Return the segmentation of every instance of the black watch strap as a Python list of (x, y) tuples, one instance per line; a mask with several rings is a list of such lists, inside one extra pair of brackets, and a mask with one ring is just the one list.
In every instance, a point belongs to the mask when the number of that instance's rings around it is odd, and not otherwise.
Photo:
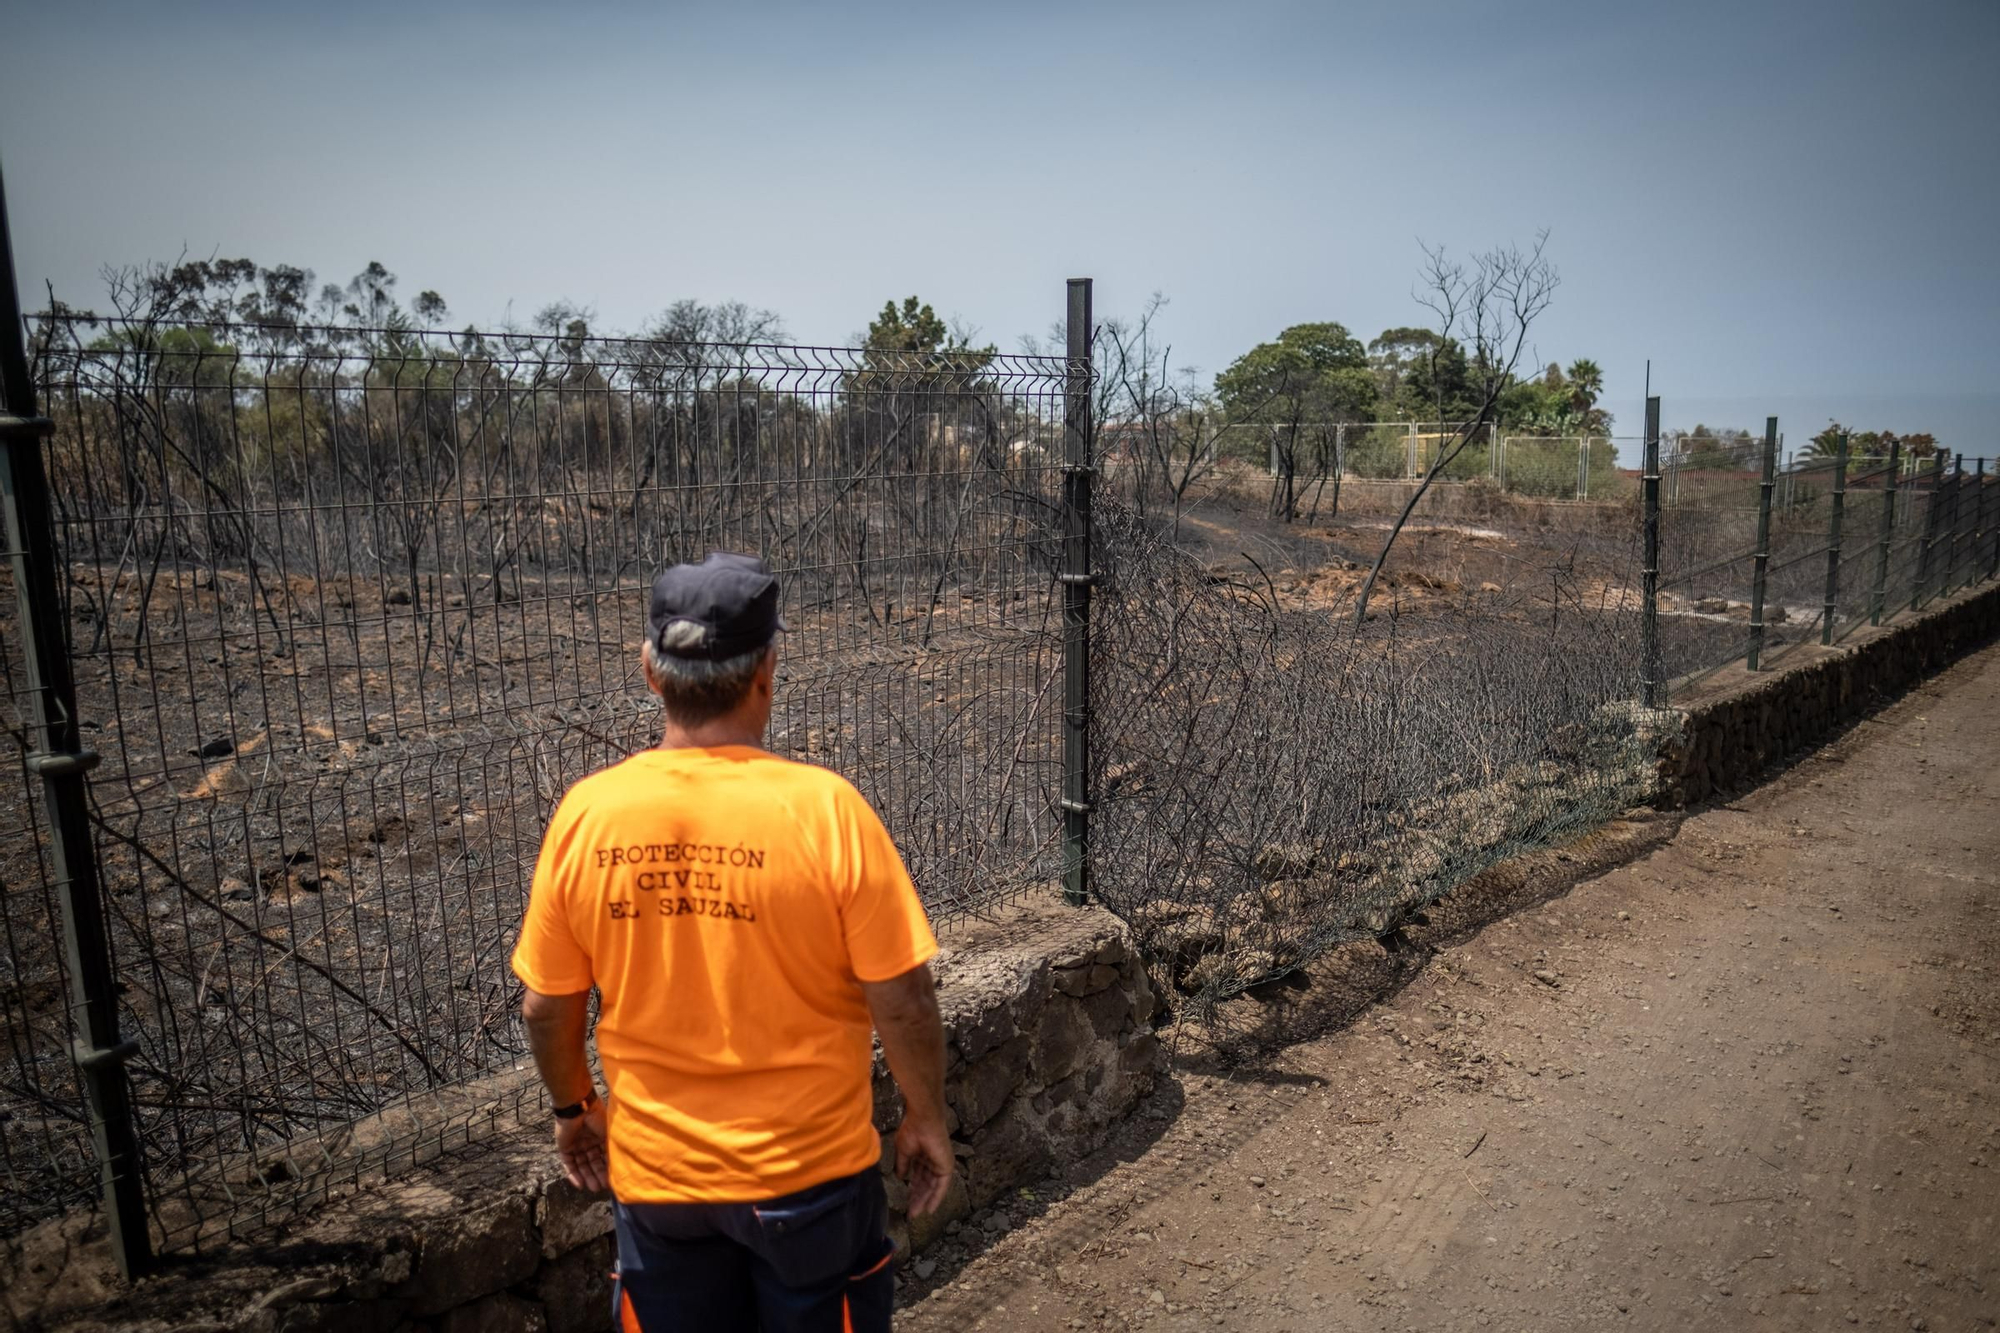
[(598, 1097), (593, 1091), (580, 1101), (564, 1106), (554, 1108), (553, 1113), (556, 1118), (566, 1120), (577, 1118), (598, 1104)]

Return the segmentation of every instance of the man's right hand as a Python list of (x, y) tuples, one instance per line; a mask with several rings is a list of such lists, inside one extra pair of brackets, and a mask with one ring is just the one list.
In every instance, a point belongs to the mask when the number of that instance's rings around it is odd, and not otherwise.
[(903, 1095), (904, 1115), (896, 1136), (896, 1172), (908, 1185), (907, 1213), (912, 1216), (931, 1213), (942, 1203), (955, 1166), (948, 1130), (944, 1087), (945, 1041), (932, 977), (927, 963), (883, 982), (863, 983), (863, 989), (890, 1068)]
[(950, 1139), (941, 1122), (906, 1117), (896, 1135), (896, 1172), (908, 1187), (907, 1214), (912, 1217), (926, 1215), (936, 1210), (943, 1202), (955, 1167), (955, 1158)]
[(555, 1141), (561, 1168), (567, 1181), (577, 1189), (594, 1194), (606, 1192), (610, 1189), (607, 1152), (606, 1111), (600, 1099), (582, 1114), (570, 1119), (556, 1118), (554, 1124)]

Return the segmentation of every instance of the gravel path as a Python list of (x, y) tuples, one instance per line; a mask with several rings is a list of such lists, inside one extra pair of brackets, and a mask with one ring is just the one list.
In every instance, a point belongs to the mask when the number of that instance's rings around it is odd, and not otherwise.
[(1185, 1063), (1124, 1141), (1074, 1175), (973, 1220), (913, 1274), (902, 1330), (1127, 1328), (1283, 1330), (1592, 1329), (1984, 1329), (2000, 1320), (2000, 672), (2000, 649), (1970, 658), (1743, 800), (1690, 817), (1646, 856), (1411, 963), (1401, 988), (1335, 1031), (1231, 1068)]

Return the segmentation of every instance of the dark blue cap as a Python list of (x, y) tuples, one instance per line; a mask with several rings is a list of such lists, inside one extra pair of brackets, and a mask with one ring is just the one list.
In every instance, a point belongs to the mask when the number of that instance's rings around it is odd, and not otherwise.
[(677, 564), (659, 572), (652, 585), (647, 634), (657, 652), (692, 660), (723, 660), (761, 649), (785, 626), (778, 612), (779, 582), (759, 557), (712, 551), (701, 564)]

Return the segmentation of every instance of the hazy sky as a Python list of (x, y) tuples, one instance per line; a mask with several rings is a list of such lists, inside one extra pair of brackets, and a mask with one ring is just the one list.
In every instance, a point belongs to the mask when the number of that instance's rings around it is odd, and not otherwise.
[(1989, 421), (2000, 412), (2000, 4), (1987, 0), (1617, 3), (1111, 4), (381, 4), (0, 2), (8, 69), (0, 84), (0, 134), (23, 287), (98, 304), (100, 265), (208, 253), (300, 264), (340, 281), (371, 259), (449, 299), (455, 321), (494, 322), (564, 297), (595, 306), (603, 328), (629, 328), (678, 297), (739, 298), (779, 310), (797, 340), (846, 342), (889, 297), (917, 293), (1007, 348), (1061, 316), (1065, 277), (1094, 276), (1100, 317), (1165, 291), (1175, 358), (1210, 374), (1289, 323), (1335, 318), (1364, 338), (1422, 316), (1410, 297), (1422, 238), (1464, 251), (1549, 232), (1563, 287), (1534, 339), (1541, 360), (1595, 357), (1622, 433), (1637, 429), (1646, 358), (1670, 424), (1752, 424), (1776, 410), (1794, 441), (1839, 413), (1856, 425), (1932, 430), (1967, 452), (1991, 453)]

